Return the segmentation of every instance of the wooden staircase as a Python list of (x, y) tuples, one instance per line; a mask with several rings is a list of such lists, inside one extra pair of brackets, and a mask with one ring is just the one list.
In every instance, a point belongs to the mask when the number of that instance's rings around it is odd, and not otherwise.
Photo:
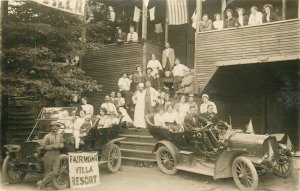
[(121, 141), (121, 146), (120, 146), (122, 154), (122, 163), (126, 165), (136, 165), (137, 163), (144, 162), (152, 163), (156, 162), (155, 155), (152, 151), (153, 148), (157, 140), (153, 138), (150, 134), (147, 129), (133, 130), (128, 129), (124, 129), (119, 136), (122, 137), (126, 138), (125, 140)]

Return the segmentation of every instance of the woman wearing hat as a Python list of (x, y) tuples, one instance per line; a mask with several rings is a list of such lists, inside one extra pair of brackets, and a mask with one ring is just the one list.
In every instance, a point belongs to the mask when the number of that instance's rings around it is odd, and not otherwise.
[(123, 44), (126, 40), (126, 35), (127, 37), (126, 33), (122, 32), (122, 29), (119, 27), (117, 27), (117, 33), (115, 35), (116, 42), (119, 44)]
[(228, 9), (225, 11), (226, 15), (226, 19), (224, 21), (224, 28), (228, 28), (237, 27), (238, 25), (237, 26), (237, 21), (235, 17), (233, 17), (233, 11), (230, 9)]
[(264, 23), (268, 23), (278, 21), (278, 17), (276, 13), (273, 10), (273, 6), (271, 4), (267, 4), (265, 5), (264, 6), (263, 22)]
[(238, 14), (237, 23), (239, 27), (242, 27), (248, 25), (248, 22), (249, 18), (246, 14), (245, 16), (245, 12), (244, 8), (237, 8), (236, 11)]
[(200, 106), (200, 113), (206, 113), (209, 105), (212, 105), (213, 107), (213, 113), (217, 114), (217, 108), (214, 102), (210, 101), (209, 100), (209, 96), (207, 94), (203, 94), (202, 97), (203, 102)]

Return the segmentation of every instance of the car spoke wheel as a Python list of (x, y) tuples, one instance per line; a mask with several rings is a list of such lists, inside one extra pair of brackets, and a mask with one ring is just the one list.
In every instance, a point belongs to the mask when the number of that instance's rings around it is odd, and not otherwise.
[(172, 175), (177, 173), (177, 171), (176, 166), (177, 162), (174, 155), (173, 155), (167, 147), (163, 146), (158, 148), (156, 155), (157, 163), (161, 171), (165, 173), (165, 174)]
[(241, 157), (237, 157), (233, 162), (232, 167), (232, 172), (234, 180), (238, 188), (244, 191), (255, 191), (258, 185), (258, 176), (255, 168), (252, 162), (248, 159), (246, 157), (240, 156)]
[(288, 157), (284, 155), (282, 155), (276, 165), (273, 169), (274, 174), (280, 177), (285, 177), (283, 178), (290, 176), (293, 170), (294, 165), (293, 160), (291, 157)]
[(2, 172), (3, 175), (5, 180), (10, 183), (12, 183), (12, 184), (21, 182), (25, 177), (26, 176), (26, 172), (23, 171), (17, 168), (19, 167), (16, 166), (16, 162), (12, 160), (13, 159), (9, 156), (6, 156), (6, 157), (3, 163)]
[(53, 178), (52, 182), (54, 187), (59, 190), (61, 190), (65, 189), (69, 187), (70, 180), (69, 179), (68, 159), (67, 157), (61, 158), (59, 171), (57, 175)]
[(107, 166), (110, 172), (115, 173), (120, 169), (121, 165), (121, 152), (119, 147), (115, 144), (113, 144), (108, 153), (108, 159)]

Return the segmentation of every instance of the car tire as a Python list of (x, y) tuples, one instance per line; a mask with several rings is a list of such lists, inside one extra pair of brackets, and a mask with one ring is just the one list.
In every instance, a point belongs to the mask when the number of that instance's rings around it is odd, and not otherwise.
[(246, 191), (255, 191), (258, 185), (258, 177), (257, 172), (252, 162), (247, 158), (243, 156), (240, 156), (235, 159), (232, 164), (232, 172), (233, 178), (237, 187), (241, 190)]
[(177, 162), (176, 158), (168, 148), (164, 146), (160, 146), (162, 147), (159, 147), (156, 153), (156, 157), (157, 163), (159, 167), (162, 172), (169, 175), (173, 175), (177, 173), (178, 170), (176, 168)]
[(120, 149), (116, 144), (112, 144), (112, 145), (109, 150), (108, 153), (107, 167), (108, 169), (111, 173), (115, 173), (120, 169), (121, 165), (122, 158)]
[(53, 178), (52, 183), (55, 189), (60, 190), (67, 189), (69, 187), (70, 183), (69, 175), (68, 162), (68, 156), (66, 155), (61, 155), (60, 158), (60, 166), (58, 175)]
[(292, 173), (294, 166), (294, 162), (292, 158), (290, 157), (285, 156), (281, 156), (277, 164), (273, 169), (274, 174), (280, 177), (281, 177), (285, 178), (290, 176)]
[[(3, 177), (7, 182), (11, 184), (15, 184), (21, 182), (25, 177), (27, 173), (25, 172), (24, 171), (11, 169), (13, 166), (13, 161), (11, 156), (6, 156), (6, 157), (3, 163), (2, 170)], [(16, 172), (15, 177), (12, 177), (12, 174), (9, 173), (11, 173), (10, 170), (12, 170), (15, 174)]]

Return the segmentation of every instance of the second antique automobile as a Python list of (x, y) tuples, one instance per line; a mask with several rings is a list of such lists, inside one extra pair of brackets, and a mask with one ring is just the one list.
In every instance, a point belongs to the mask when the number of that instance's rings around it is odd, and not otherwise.
[(282, 177), (287, 177), (291, 175), (293, 169), (292, 146), (287, 135), (281, 134), (268, 135), (248, 134), (233, 130), (231, 127), (226, 130), (220, 131), (212, 123), (205, 126), (203, 131), (207, 134), (214, 147), (213, 151), (208, 151), (204, 146), (200, 138), (199, 132), (185, 130), (178, 132), (153, 125), (153, 116), (151, 115), (146, 117), (147, 127), (149, 131), (155, 138), (159, 140), (154, 147), (153, 152), (156, 152), (157, 163), (161, 171), (166, 174), (173, 175), (179, 170), (187, 171), (210, 176), (216, 179), (233, 177), (236, 185), (240, 190), (249, 191), (253, 191), (257, 188), (259, 180), (259, 175), (272, 171), (276, 175)]
[[(58, 173), (52, 181), (53, 186), (57, 189), (65, 189), (69, 187), (68, 155), (68, 152), (75, 152), (74, 145), (73, 129), (76, 110), (76, 108), (60, 107), (48, 107), (41, 110), (36, 123), (31, 132), (27, 140), (19, 145), (14, 145), (10, 144), (4, 146), (6, 150), (6, 157), (3, 163), (2, 172), (5, 180), (9, 183), (20, 183), (28, 173), (44, 173), (43, 156), (45, 152), (41, 147), (43, 138), (49, 131), (49, 125), (51, 121), (56, 121), (61, 124), (59, 132), (63, 134), (64, 141), (64, 147), (61, 152), (60, 159), (60, 168)], [(98, 164), (106, 164), (110, 172), (115, 173), (118, 171), (121, 166), (121, 152), (119, 146), (119, 142), (123, 138), (117, 138), (120, 130), (119, 124), (108, 128), (100, 129), (100, 134), (98, 138), (99, 142), (93, 144), (93, 146), (84, 147), (80, 150), (85, 152), (94, 151), (98, 151)], [(88, 134), (87, 139), (92, 135)]]

